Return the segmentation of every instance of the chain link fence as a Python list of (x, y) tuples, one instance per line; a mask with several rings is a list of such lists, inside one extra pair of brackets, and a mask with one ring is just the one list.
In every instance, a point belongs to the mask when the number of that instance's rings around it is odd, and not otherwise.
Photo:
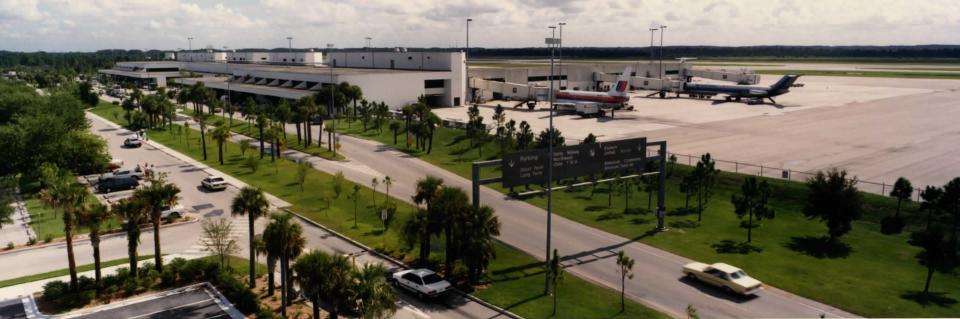
[[(714, 158), (715, 163), (715, 168), (724, 171), (786, 180), (803, 182), (810, 178), (815, 176), (817, 172), (803, 171), (761, 165), (736, 161), (723, 160)], [(861, 191), (886, 196), (888, 196), (894, 184), (890, 183), (863, 180), (857, 179), (857, 188)], [(678, 163), (693, 166), (700, 160), (700, 156), (675, 153), (668, 152), (669, 155), (676, 156)], [(915, 200), (919, 202), (922, 188), (916, 188), (914, 194)], [(649, 155), (656, 155), (656, 152), (648, 150)]]

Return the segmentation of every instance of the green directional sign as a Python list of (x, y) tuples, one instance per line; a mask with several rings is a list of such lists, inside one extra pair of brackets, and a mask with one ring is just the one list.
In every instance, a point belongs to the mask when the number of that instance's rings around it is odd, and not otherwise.
[[(553, 180), (595, 175), (604, 173), (634, 171), (642, 169), (646, 151), (646, 138), (641, 138), (600, 143), (573, 145), (554, 148), (553, 165)], [(500, 165), (503, 173), (502, 186), (509, 187), (531, 184), (545, 184), (547, 180), (548, 154), (547, 149), (537, 149), (510, 153), (504, 155)]]

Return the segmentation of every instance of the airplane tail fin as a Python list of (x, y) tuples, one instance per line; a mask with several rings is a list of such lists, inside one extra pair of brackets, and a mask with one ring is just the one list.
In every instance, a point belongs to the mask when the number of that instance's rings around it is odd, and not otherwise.
[(792, 85), (797, 81), (800, 75), (789, 74), (784, 76), (770, 87), (770, 92), (776, 92), (780, 94), (787, 92)]
[(632, 67), (627, 67), (624, 71), (618, 78), (616, 85), (612, 86), (608, 92), (610, 95), (617, 96), (622, 96), (626, 95), (626, 92), (629, 88), (629, 78), (632, 72)]

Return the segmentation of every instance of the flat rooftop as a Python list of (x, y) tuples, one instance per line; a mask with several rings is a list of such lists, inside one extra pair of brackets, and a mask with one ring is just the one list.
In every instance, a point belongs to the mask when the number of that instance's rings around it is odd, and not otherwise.
[(205, 284), (200, 284), (127, 301), (120, 301), (96, 308), (80, 310), (85, 314), (70, 317), (86, 319), (129, 318), (180, 318), (184, 319), (243, 318), (243, 315), (229, 304), (223, 304), (220, 300), (219, 293)]
[[(213, 68), (224, 68), (227, 70), (245, 70), (267, 72), (273, 72), (296, 73), (310, 74), (329, 75), (331, 71), (331, 67), (323, 66), (285, 65), (261, 64), (247, 63), (249, 64), (231, 63), (191, 62), (182, 62), (186, 64), (191, 64)], [(429, 72), (450, 72), (439, 70), (419, 70), (397, 69), (350, 68), (340, 67), (332, 68), (334, 75), (351, 75), (374, 74), (414, 73)]]

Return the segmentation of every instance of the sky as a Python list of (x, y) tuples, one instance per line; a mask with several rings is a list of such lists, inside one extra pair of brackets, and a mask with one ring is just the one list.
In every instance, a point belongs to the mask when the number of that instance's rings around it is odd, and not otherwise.
[(551, 36), (549, 26), (564, 21), (563, 46), (649, 46), (651, 26), (666, 25), (664, 45), (877, 45), (960, 44), (960, 1), (956, 0), (621, 0), (496, 0), (474, 1), (438, 0), (131, 0), (0, 0), (0, 50), (23, 51), (92, 51), (102, 49), (152, 49), (171, 50), (193, 48), (275, 48), (288, 46), (287, 37), (293, 37), (293, 47), (364, 47), (368, 36), (375, 47), (457, 47), (466, 45), (465, 19), (472, 18), (469, 43), (473, 47), (524, 47), (543, 46), (544, 39)]

